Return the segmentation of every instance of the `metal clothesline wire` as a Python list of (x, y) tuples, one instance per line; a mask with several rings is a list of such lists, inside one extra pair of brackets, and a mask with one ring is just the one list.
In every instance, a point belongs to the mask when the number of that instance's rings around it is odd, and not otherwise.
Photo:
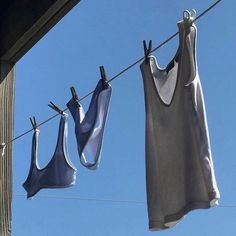
[[(145, 57), (144, 55), (143, 57), (139, 59), (127, 67), (111, 78), (108, 82), (111, 82), (119, 77), (127, 71), (142, 61)], [(0, 145), (0, 149), (2, 149), (11, 143), (33, 131), (33, 128), (30, 129), (17, 136), (11, 140), (8, 141)], [(154, 48), (151, 52), (155, 52), (156, 51), (166, 44), (171, 40), (176, 37), (179, 33), (180, 32), (176, 32), (160, 44)], [(194, 22), (196, 21), (207, 13), (219, 3), (223, 0), (217, 0), (215, 3), (210, 6), (195, 18), (193, 21)], [(38, 126), (41, 126), (60, 115), (59, 113), (56, 114), (50, 117), (44, 121), (38, 124)], [(79, 99), (79, 101), (81, 101), (83, 100), (92, 94), (93, 94), (94, 90), (84, 96)], [(67, 108), (66, 108), (62, 111), (66, 111), (69, 109)]]
[[(117, 199), (99, 198), (86, 198), (74, 196), (65, 196), (47, 195), (40, 195), (36, 197), (39, 198), (46, 198), (50, 199), (67, 200), (73, 200), (86, 201), (99, 202), (103, 202), (120, 203), (125, 203), (130, 204), (128, 203), (135, 204), (146, 204), (146, 201), (135, 200), (129, 199), (131, 200), (125, 199)], [(220, 205), (216, 207), (225, 208), (236, 208), (236, 206), (235, 204), (232, 204), (228, 205)], [(14, 194), (15, 197), (24, 197), (27, 195), (23, 194)]]

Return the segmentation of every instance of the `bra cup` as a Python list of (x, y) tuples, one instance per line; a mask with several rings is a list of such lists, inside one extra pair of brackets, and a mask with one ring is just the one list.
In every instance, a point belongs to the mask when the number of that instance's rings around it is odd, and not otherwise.
[(53, 156), (47, 166), (41, 169), (39, 167), (37, 163), (38, 136), (35, 130), (32, 141), (31, 164), (29, 174), (26, 180), (23, 185), (27, 193), (27, 198), (32, 198), (40, 189), (47, 188), (65, 188), (71, 186), (75, 184), (76, 176), (76, 170), (73, 166), (69, 158), (67, 150), (67, 138), (68, 140), (67, 133), (67, 114), (62, 114), (59, 126), (58, 138), (56, 148)]

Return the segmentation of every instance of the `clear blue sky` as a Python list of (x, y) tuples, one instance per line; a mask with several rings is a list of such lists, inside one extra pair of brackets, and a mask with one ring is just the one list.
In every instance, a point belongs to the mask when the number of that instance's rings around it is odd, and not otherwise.
[[(29, 171), (32, 133), (14, 143), (13, 233), (17, 236), (72, 236), (76, 235), (89, 236), (124, 236), (128, 235), (143, 236), (157, 234), (180, 236), (220, 235), (236, 235), (235, 223), (236, 215), (236, 208), (219, 207), (214, 209), (193, 211), (174, 228), (158, 233), (149, 232), (146, 205), (144, 139), (144, 125), (145, 121), (143, 87), (138, 65), (112, 83), (113, 91), (105, 134), (100, 168), (96, 171), (89, 171), (80, 165), (76, 149), (72, 118), (69, 119), (69, 151), (71, 159), (78, 171), (76, 184), (73, 188), (54, 190), (41, 190), (32, 201), (26, 200), (25, 191), (22, 187)], [(181, 20), (183, 10), (195, 8), (199, 14), (214, 1), (174, 0), (132, 0), (102, 1), (83, 1), (79, 4), (22, 58), (16, 68), (17, 81), (16, 86), (15, 136), (31, 128), (29, 117), (35, 115), (39, 123), (55, 113), (46, 105), (51, 100), (63, 108), (70, 97), (69, 87), (74, 85), (81, 97), (93, 89), (99, 78), (99, 66), (104, 64), (108, 77), (111, 77), (143, 55), (142, 39), (152, 39), (155, 46), (177, 31), (176, 22)], [(236, 168), (235, 148), (236, 118), (236, 80), (234, 75), (236, 46), (235, 45), (236, 29), (234, 25), (236, 3), (230, 0), (224, 1), (197, 22), (198, 32), (197, 56), (200, 76), (204, 92), (217, 181), (222, 196), (220, 202), (221, 206), (236, 205)], [(48, 163), (54, 151), (58, 129), (59, 117), (40, 127), (39, 154), (39, 162), (42, 167)], [(162, 66), (166, 65), (175, 52), (178, 43), (177, 38), (155, 53)], [(78, 198), (89, 198), (140, 201), (144, 203), (112, 202), (82, 200)], [(83, 101), (84, 107), (88, 105), (89, 98)]]

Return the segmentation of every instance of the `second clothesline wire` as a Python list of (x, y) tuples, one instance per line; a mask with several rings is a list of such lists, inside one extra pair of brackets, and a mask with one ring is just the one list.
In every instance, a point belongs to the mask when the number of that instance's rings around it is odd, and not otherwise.
[[(45, 198), (61, 199), (72, 200), (93, 201), (99, 202), (103, 202), (124, 203), (129, 203), (144, 204), (145, 202), (146, 201), (129, 200), (125, 200), (105, 199), (89, 198), (73, 197), (53, 196), (46, 195), (43, 195), (38, 197)], [(145, 56), (144, 56), (139, 59), (121, 71), (109, 80), (107, 82), (111, 82), (119, 77), (127, 71), (139, 63), (143, 60), (144, 60)], [(155, 52), (174, 38), (180, 33), (176, 32), (160, 44), (154, 48), (151, 52)], [(223, 0), (218, 0), (213, 4), (196, 17), (192, 22), (196, 21), (208, 12), (213, 8), (219, 3)], [(2, 148), (19, 139), (34, 130), (33, 129), (33, 128), (19, 135), (11, 140), (6, 142), (1, 148)], [(37, 126), (41, 126), (60, 115), (60, 114), (57, 113), (39, 124)], [(81, 101), (93, 94), (94, 91), (92, 91), (87, 94), (79, 99), (79, 101)], [(236, 206), (236, 205), (222, 205), (219, 207), (228, 208), (235, 208)], [(25, 197), (25, 195), (23, 194), (14, 194), (15, 197)], [(67, 108), (62, 111), (64, 111), (68, 110), (68, 108)]]
[[(42, 195), (44, 194), (37, 196), (37, 198), (55, 199), (60, 200), (71, 200), (84, 201), (101, 202), (119, 203), (134, 204), (146, 204), (146, 201), (133, 200), (123, 199), (116, 199), (98, 198), (86, 198), (74, 196), (70, 197), (66, 196), (46, 195)], [(236, 208), (236, 205), (232, 204), (224, 205), (225, 204), (217, 206), (217, 207), (224, 208)], [(15, 197), (25, 197), (25, 194), (14, 194)]]

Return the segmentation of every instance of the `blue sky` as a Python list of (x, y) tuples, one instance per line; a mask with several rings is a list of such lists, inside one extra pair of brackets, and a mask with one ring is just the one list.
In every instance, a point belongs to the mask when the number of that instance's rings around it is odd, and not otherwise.
[[(234, 223), (236, 216), (236, 207), (222, 207), (236, 204), (235, 170), (236, 160), (234, 151), (236, 127), (235, 119), (236, 85), (233, 70), (236, 66), (234, 56), (236, 52), (235, 41), (236, 29), (233, 25), (235, 2), (228, 0), (221, 3), (197, 22), (198, 32), (197, 52), (199, 72), (204, 92), (216, 177), (221, 194), (220, 207), (212, 209), (191, 211), (176, 227), (156, 234), (148, 231), (145, 184), (144, 127), (145, 118), (143, 88), (139, 65), (133, 68), (112, 83), (113, 91), (105, 133), (100, 168), (96, 171), (89, 171), (80, 165), (76, 149), (72, 117), (69, 118), (69, 151), (71, 160), (77, 168), (77, 183), (73, 188), (40, 191), (32, 201), (27, 200), (22, 184), (25, 180), (29, 171), (32, 133), (14, 142), (13, 235), (55, 236), (74, 235), (99, 236), (144, 235), (157, 234), (181, 236), (186, 235), (235, 235)], [(154, 47), (178, 30), (176, 24), (181, 19), (183, 10), (195, 8), (199, 14), (214, 1), (175, 0), (132, 0), (102, 1), (82, 1), (21, 59), (16, 66), (16, 89), (15, 132), (16, 136), (31, 128), (29, 117), (34, 116), (40, 122), (56, 113), (46, 105), (51, 100), (63, 108), (70, 97), (70, 86), (74, 85), (81, 97), (93, 90), (99, 78), (99, 66), (104, 64), (108, 77), (112, 77), (137, 59), (143, 56), (142, 39), (152, 39)], [(59, 117), (40, 127), (39, 152), (39, 163), (43, 168), (51, 158), (54, 151), (58, 129)], [(179, 42), (175, 39), (154, 54), (163, 67), (173, 56)], [(81, 200), (85, 199), (109, 199), (114, 201)], [(90, 98), (83, 101), (84, 108), (88, 105)]]

